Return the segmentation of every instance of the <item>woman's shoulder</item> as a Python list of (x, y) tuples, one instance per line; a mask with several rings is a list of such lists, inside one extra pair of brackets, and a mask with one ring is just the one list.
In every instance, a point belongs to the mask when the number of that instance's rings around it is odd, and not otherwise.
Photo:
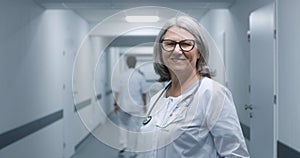
[(155, 100), (162, 95), (163, 91), (165, 91), (165, 87), (160, 87), (159, 89), (161, 90), (156, 90), (155, 95), (154, 93), (151, 97), (151, 100), (155, 99), (153, 100)]
[(229, 89), (220, 83), (212, 79), (205, 77), (202, 79), (201, 86), (200, 90), (206, 93), (209, 92), (209, 94), (223, 94), (231, 96), (231, 93)]

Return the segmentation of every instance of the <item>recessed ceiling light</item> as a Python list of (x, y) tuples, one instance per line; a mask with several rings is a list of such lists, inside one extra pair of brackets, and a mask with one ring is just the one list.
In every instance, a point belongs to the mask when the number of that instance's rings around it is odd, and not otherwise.
[(127, 22), (134, 22), (132, 23), (137, 22), (157, 22), (159, 21), (159, 17), (157, 16), (126, 16), (125, 19)]

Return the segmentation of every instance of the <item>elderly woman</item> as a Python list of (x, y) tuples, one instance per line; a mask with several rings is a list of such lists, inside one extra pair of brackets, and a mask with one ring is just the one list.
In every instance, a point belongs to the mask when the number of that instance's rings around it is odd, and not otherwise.
[(220, 84), (211, 79), (211, 74), (207, 65), (208, 55), (208, 47), (203, 34), (203, 29), (199, 23), (194, 19), (188, 16), (179, 16), (169, 20), (163, 27), (156, 39), (154, 50), (154, 58), (155, 62), (154, 67), (156, 72), (160, 77), (159, 81), (164, 82), (168, 82), (167, 86), (151, 98), (150, 105), (147, 116), (143, 123), (144, 125), (141, 129), (143, 135), (141, 139), (142, 143), (140, 150), (146, 151), (142, 156), (147, 157), (172, 158), (180, 157), (207, 158), (236, 157), (244, 158), (249, 156), (238, 118), (233, 100), (230, 91)]

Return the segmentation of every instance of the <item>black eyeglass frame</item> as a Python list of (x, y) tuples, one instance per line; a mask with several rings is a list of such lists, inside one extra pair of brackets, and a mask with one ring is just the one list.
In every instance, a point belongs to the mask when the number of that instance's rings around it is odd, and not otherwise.
[[(162, 49), (168, 52), (170, 52), (174, 51), (178, 43), (179, 45), (179, 49), (180, 47), (181, 51), (186, 52), (191, 51), (195, 46), (196, 41), (192, 39), (188, 39), (182, 40), (178, 42), (174, 41), (175, 40), (166, 39), (162, 39), (160, 42)], [(171, 50), (167, 50), (164, 48), (163, 43), (165, 41), (169, 41), (173, 43), (174, 45), (173, 49)], [(187, 50), (183, 49), (181, 45), (182, 44), (187, 41), (191, 41), (193, 45), (191, 48), (192, 49)]]

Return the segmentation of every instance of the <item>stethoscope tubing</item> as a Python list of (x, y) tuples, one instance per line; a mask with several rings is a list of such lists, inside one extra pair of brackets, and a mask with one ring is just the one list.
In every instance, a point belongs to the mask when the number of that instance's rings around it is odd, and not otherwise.
[(143, 121), (143, 125), (147, 125), (151, 120), (152, 118), (151, 114), (153, 109), (158, 101), (167, 89), (171, 86), (171, 82), (169, 83), (168, 84), (160, 94), (153, 104), (153, 105), (149, 111), (147, 116), (145, 120)]

